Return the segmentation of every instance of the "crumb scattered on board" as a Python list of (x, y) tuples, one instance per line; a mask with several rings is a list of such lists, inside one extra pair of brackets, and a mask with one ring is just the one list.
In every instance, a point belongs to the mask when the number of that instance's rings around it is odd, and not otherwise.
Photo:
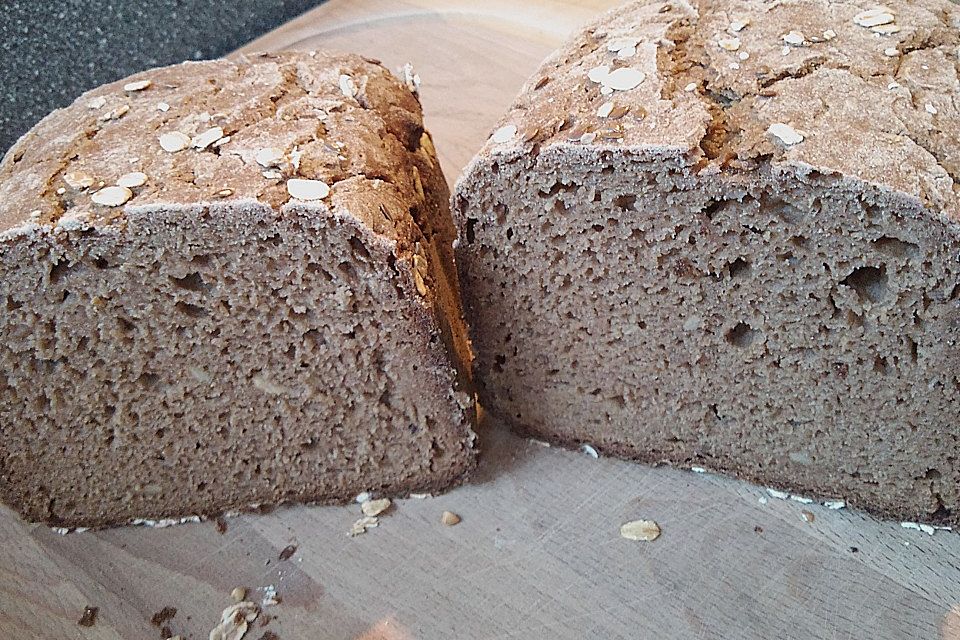
[(460, 516), (452, 512), (448, 511), (444, 511), (441, 515), (441, 523), (445, 526), (454, 526), (461, 522)]
[(650, 520), (635, 520), (623, 524), (620, 528), (620, 536), (626, 539), (636, 541), (652, 541), (656, 539), (660, 536), (661, 532), (659, 525), (654, 521)]
[(283, 561), (288, 560), (296, 553), (297, 549), (297, 545), (290, 544), (285, 547), (279, 554), (279, 560)]
[(86, 606), (77, 624), (84, 627), (91, 627), (95, 625), (97, 616), (99, 611), (99, 607), (93, 606)]
[(245, 600), (247, 591), (245, 587), (235, 587), (231, 592), (231, 598), (236, 602), (240, 602)]
[(175, 607), (165, 606), (159, 611), (153, 614), (151, 618), (151, 624), (158, 627), (162, 626), (165, 623), (174, 618), (177, 614), (177, 610)]
[(260, 609), (254, 602), (244, 601), (229, 606), (223, 611), (219, 624), (210, 631), (209, 640), (240, 640), (246, 633), (249, 623), (254, 621), (260, 613)]
[(374, 517), (380, 515), (389, 509), (392, 503), (389, 499), (383, 498), (384, 499), (368, 500), (361, 503), (361, 510), (364, 515)]

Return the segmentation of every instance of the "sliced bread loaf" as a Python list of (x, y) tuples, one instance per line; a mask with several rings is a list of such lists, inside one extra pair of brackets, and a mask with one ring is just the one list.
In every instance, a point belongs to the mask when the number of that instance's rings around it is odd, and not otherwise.
[(377, 63), (354, 56), (293, 53), (181, 65), (153, 70), (96, 90), (43, 120), (8, 152), (0, 168), (0, 430), (0, 497), (28, 519), (63, 526), (100, 526), (150, 519), (205, 515), (283, 502), (345, 501), (366, 490), (389, 494), (441, 490), (460, 480), (472, 465), (474, 405), (468, 374), (469, 356), (452, 257), (453, 228), (445, 183), (415, 95)]
[(903, 519), (960, 522), (960, 198), (960, 129), (958, 71), (960, 8), (945, 0), (888, 3), (886, 7), (828, 0), (683, 2), (633, 1), (587, 28), (542, 65), (466, 172), (455, 193), (454, 214), (459, 226), (458, 261), (476, 355), (475, 374), (482, 405), (536, 437), (569, 445), (588, 443), (605, 453), (651, 462), (705, 467), (796, 492), (846, 499), (854, 505)]

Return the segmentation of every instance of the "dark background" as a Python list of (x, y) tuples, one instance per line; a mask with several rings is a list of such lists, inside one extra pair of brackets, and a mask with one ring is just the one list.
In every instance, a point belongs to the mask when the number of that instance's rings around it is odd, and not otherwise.
[(322, 2), (318, 0), (140, 0), (135, 1), (73, 0), (0, 0), (0, 157), (24, 133), (51, 110), (69, 104), (83, 91), (147, 68), (188, 60), (221, 56)]

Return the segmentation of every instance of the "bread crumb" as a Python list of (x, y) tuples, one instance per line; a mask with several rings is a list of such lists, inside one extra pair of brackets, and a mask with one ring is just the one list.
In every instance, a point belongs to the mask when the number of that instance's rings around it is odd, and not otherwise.
[(696, 467), (691, 467), (690, 470), (691, 471), (695, 473), (702, 474), (707, 473), (707, 472), (706, 468), (694, 466)]
[(141, 91), (151, 86), (153, 81), (146, 79), (148, 80), (143, 80), (126, 83), (123, 87), (124, 91), (132, 92)]
[(390, 499), (384, 498), (380, 499), (364, 501), (361, 505), (361, 511), (366, 516), (378, 516), (388, 510), (392, 504)]
[(768, 128), (767, 132), (773, 135), (777, 138), (784, 144), (789, 146), (797, 144), (804, 140), (804, 136), (787, 124), (779, 123), (774, 123)]
[(209, 640), (241, 640), (248, 628), (248, 624), (256, 619), (260, 612), (260, 608), (254, 602), (244, 601), (227, 607), (222, 613), (220, 623), (209, 632)]
[(376, 527), (380, 524), (378, 518), (374, 516), (365, 516), (355, 521), (347, 535), (351, 537), (354, 537), (365, 533), (367, 529)]
[(811, 512), (807, 510), (801, 510), (801, 519), (808, 523), (813, 523), (815, 520), (815, 515)]
[(441, 515), (441, 523), (445, 526), (454, 526), (461, 522), (461, 518), (456, 514), (452, 512), (448, 511), (443, 511)]
[(80, 618), (77, 623), (80, 626), (87, 627), (91, 627), (95, 625), (97, 616), (99, 611), (99, 607), (91, 606), (86, 606)]
[(324, 182), (319, 180), (299, 179), (294, 178), (287, 181), (287, 190), (290, 196), (296, 199), (308, 201), (326, 198), (330, 192), (330, 187)]
[(420, 76), (416, 73), (412, 64), (408, 62), (402, 66), (402, 75), (404, 83), (407, 88), (415, 97), (419, 97), (419, 95), (421, 80)]
[(623, 538), (634, 541), (652, 541), (658, 538), (661, 534), (661, 530), (657, 523), (651, 520), (635, 520), (623, 524), (620, 528), (620, 534)]
[(168, 152), (173, 153), (181, 151), (189, 147), (191, 142), (190, 137), (179, 131), (163, 133), (159, 138), (159, 142), (162, 149)]
[(296, 553), (298, 546), (291, 544), (283, 548), (279, 554), (278, 559), (282, 561), (289, 560)]
[(109, 207), (116, 207), (122, 205), (131, 199), (133, 194), (129, 188), (121, 186), (109, 186), (98, 191), (91, 196), (91, 201), (96, 204)]
[(244, 587), (235, 587), (231, 592), (231, 598), (236, 602), (241, 602), (245, 600), (247, 591)]
[(370, 492), (365, 491), (358, 494), (354, 499), (356, 503), (362, 503), (371, 500), (372, 496)]

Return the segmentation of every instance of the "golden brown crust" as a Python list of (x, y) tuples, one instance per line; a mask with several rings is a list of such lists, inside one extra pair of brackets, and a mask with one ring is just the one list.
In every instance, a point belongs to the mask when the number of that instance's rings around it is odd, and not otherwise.
[[(572, 39), (533, 75), (499, 126), (516, 128), (516, 135), (492, 138), (462, 178), (469, 182), (474, 169), (492, 157), (511, 156), (532, 145), (600, 147), (657, 158), (669, 158), (695, 166), (750, 171), (760, 162), (840, 174), (885, 191), (898, 192), (922, 203), (929, 211), (954, 221), (960, 220), (960, 152), (955, 142), (960, 132), (960, 114), (957, 109), (960, 8), (946, 0), (889, 3), (878, 14), (864, 15), (874, 5), (844, 1), (816, 0), (690, 2), (638, 0), (610, 12)], [(635, 88), (604, 94), (599, 68), (632, 70)], [(802, 143), (787, 144), (769, 129), (774, 125), (786, 125), (803, 136)]]

